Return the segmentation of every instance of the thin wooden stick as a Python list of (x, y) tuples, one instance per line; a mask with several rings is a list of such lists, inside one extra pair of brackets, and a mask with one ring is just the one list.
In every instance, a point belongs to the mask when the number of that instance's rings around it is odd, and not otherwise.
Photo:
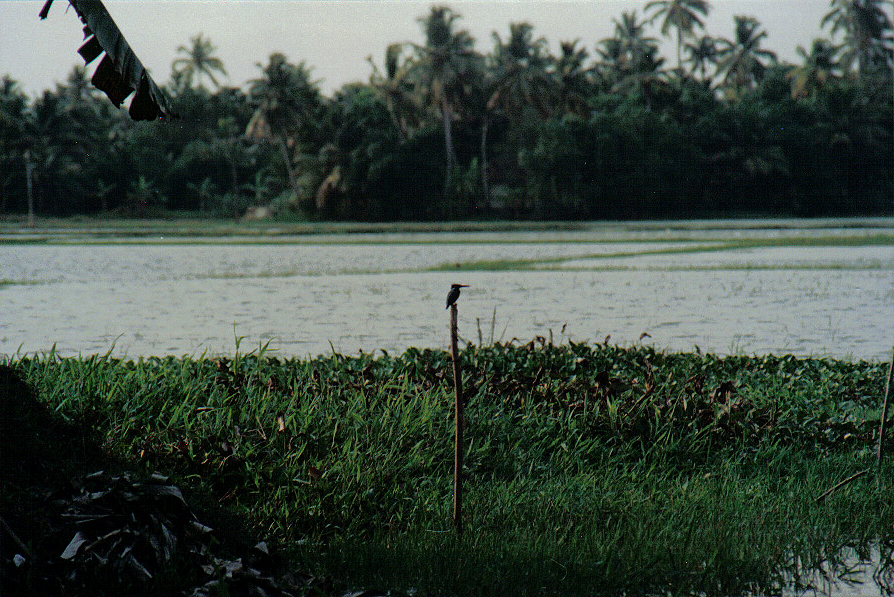
[(815, 502), (818, 503), (830, 494), (847, 484), (860, 477), (866, 474), (870, 470), (866, 469), (854, 474), (840, 482), (835, 485), (816, 498)]
[(463, 416), (462, 383), (457, 343), (458, 336), (457, 327), (457, 307), (454, 303), (450, 309), (451, 349), (455, 390), (455, 441), (454, 464), (453, 520), (457, 535), (461, 535), (463, 530), (462, 519), (462, 480), (461, 476), (463, 456)]
[(892, 349), (892, 356), (886, 381), (880, 422), (877, 455), (877, 466), (880, 468), (884, 454), (884, 447), (890, 395), (890, 389), (892, 382), (892, 374), (894, 374), (894, 349)]

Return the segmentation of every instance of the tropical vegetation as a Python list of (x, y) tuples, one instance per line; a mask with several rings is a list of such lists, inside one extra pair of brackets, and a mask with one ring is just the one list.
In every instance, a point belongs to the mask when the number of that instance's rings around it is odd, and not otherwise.
[[(385, 48), (382, 65), (370, 58), (370, 80), (345, 85), (326, 97), (308, 64), (277, 53), (258, 63), (258, 77), (244, 89), (219, 86), (226, 69), (211, 40), (200, 33), (178, 50), (165, 91), (176, 119), (134, 123), (90, 86), (85, 68), (75, 67), (66, 82), (32, 100), (6, 75), (0, 85), (0, 214), (72, 215), (83, 214), (241, 216), (251, 207), (289, 218), (361, 220), (636, 218), (760, 215), (798, 216), (891, 214), (894, 191), (894, 101), (891, 94), (894, 47), (892, 24), (881, 0), (833, 1), (818, 28), (829, 36), (799, 50), (800, 62), (788, 65), (766, 46), (767, 33), (755, 17), (736, 15), (734, 39), (716, 38), (703, 28), (712, 5), (704, 0), (655, 0), (613, 19), (615, 34), (603, 40), (562, 40), (557, 55), (531, 22), (510, 23), (507, 30), (494, 32), (490, 51), (482, 53), (455, 10), (435, 5), (419, 20), (424, 43), (396, 42)], [(668, 60), (660, 54), (660, 37), (671, 38), (674, 55)]]

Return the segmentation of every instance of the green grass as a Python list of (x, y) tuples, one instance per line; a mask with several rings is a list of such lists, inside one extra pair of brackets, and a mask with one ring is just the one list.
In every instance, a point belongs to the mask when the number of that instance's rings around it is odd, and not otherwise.
[[(234, 242), (259, 243), (296, 242), (327, 243), (326, 235), (356, 236), (374, 234), (441, 233), (539, 233), (543, 235), (537, 242), (583, 243), (601, 240), (612, 242), (687, 241), (696, 242), (705, 240), (704, 232), (720, 235), (715, 240), (728, 240), (728, 231), (746, 231), (757, 234), (781, 234), (782, 238), (772, 239), (787, 245), (793, 231), (809, 231), (805, 241), (821, 236), (826, 228), (854, 229), (848, 233), (827, 236), (833, 241), (864, 243), (863, 238), (876, 236), (882, 244), (891, 244), (890, 219), (883, 218), (809, 219), (785, 220), (774, 219), (659, 221), (603, 221), (599, 222), (555, 221), (536, 222), (518, 221), (398, 222), (374, 223), (352, 222), (318, 222), (279, 220), (247, 221), (180, 216), (172, 213), (170, 218), (134, 219), (107, 217), (38, 218), (34, 228), (29, 228), (24, 217), (0, 216), (0, 242), (55, 243), (92, 241), (114, 243), (171, 243), (166, 237), (175, 237), (174, 242)], [(492, 242), (518, 243), (530, 241), (514, 239), (510, 237)], [(348, 239), (336, 241), (367, 243), (369, 238)], [(458, 243), (479, 242), (473, 238), (454, 241)], [(617, 237), (634, 233), (638, 238)], [(296, 236), (310, 237), (301, 239), (287, 238)], [(430, 241), (441, 244), (442, 238)], [(569, 240), (566, 233), (575, 233)]]
[(52, 280), (42, 280), (26, 279), (22, 280), (4, 279), (0, 279), (0, 289), (4, 286), (23, 285), (29, 286), (33, 286), (47, 284), (52, 283)]
[[(590, 224), (575, 222), (520, 222), (504, 221), (482, 222), (404, 222), (382, 223), (340, 222), (299, 222), (286, 220), (244, 221), (229, 219), (217, 219), (173, 217), (169, 219), (78, 218), (39, 218), (34, 228), (27, 227), (25, 218), (0, 218), (0, 235), (27, 234), (34, 237), (20, 242), (63, 242), (75, 238), (92, 238), (98, 242), (167, 242), (163, 239), (151, 237), (170, 236), (186, 239), (201, 237), (206, 244), (209, 238), (239, 236), (245, 237), (242, 242), (254, 242), (251, 236), (263, 242), (276, 242), (283, 237), (297, 235), (319, 236), (337, 234), (351, 235), (385, 233), (472, 232), (561, 232), (587, 230)], [(2, 242), (13, 242), (16, 236), (9, 236)]]
[(524, 345), (469, 346), (461, 354), (466, 392), (465, 535), (456, 539), (450, 524), (452, 441), (450, 358), (442, 351), (410, 349), (401, 356), (331, 356), (305, 360), (279, 360), (262, 350), (225, 359), (175, 357), (120, 361), (105, 355), (72, 360), (50, 355), (8, 362), (57, 416), (99, 437), (106, 451), (146, 471), (161, 470), (181, 481), (199, 502), (216, 503), (249, 522), (254, 534), (280, 545), (301, 568), (332, 576), (350, 586), (415, 590), (424, 595), (605, 595), (653, 593), (727, 595), (778, 591), (796, 581), (798, 566), (832, 559), (845, 547), (891, 540), (894, 522), (894, 467), (889, 459), (878, 474), (867, 474), (817, 503), (817, 495), (851, 474), (874, 466), (874, 439), (886, 367), (881, 363), (766, 357), (719, 357), (579, 344), (556, 346), (541, 340)]

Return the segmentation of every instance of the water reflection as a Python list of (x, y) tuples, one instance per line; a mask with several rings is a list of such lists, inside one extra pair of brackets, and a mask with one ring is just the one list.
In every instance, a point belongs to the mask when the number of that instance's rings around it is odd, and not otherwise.
[(786, 577), (787, 588), (782, 594), (786, 597), (889, 597), (894, 594), (894, 541), (890, 540), (886, 542), (875, 542), (866, 545), (845, 547), (829, 558), (817, 564), (798, 560)]

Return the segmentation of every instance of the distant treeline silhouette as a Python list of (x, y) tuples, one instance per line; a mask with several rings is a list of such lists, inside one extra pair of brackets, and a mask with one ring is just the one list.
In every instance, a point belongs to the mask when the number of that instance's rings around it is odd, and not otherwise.
[[(800, 64), (785, 64), (761, 44), (767, 35), (756, 18), (736, 16), (734, 40), (712, 37), (703, 31), (702, 20), (711, 7), (703, 0), (650, 1), (642, 18), (634, 11), (614, 19), (615, 35), (602, 41), (563, 41), (556, 56), (530, 23), (511, 23), (506, 32), (494, 32), (492, 50), (482, 54), (451, 8), (433, 6), (421, 21), (425, 44), (397, 43), (387, 46), (381, 65), (371, 58), (369, 82), (345, 85), (326, 98), (307, 64), (273, 53), (245, 89), (219, 87), (216, 75), (226, 73), (211, 41), (200, 34), (180, 48), (164, 91), (178, 120), (134, 123), (92, 87), (85, 69), (75, 66), (66, 82), (32, 101), (8, 75), (0, 85), (0, 214), (27, 213), (29, 185), (36, 215), (88, 214), (241, 216), (248, 211), (291, 217), (357, 220), (429, 220), (473, 218), (590, 219), (769, 216), (883, 215), (894, 212), (894, 101), (892, 97), (892, 25), (879, 0), (834, 0), (819, 27), (843, 43), (818, 38), (809, 49), (799, 48)], [(674, 40), (675, 55), (666, 60), (650, 30)]]

